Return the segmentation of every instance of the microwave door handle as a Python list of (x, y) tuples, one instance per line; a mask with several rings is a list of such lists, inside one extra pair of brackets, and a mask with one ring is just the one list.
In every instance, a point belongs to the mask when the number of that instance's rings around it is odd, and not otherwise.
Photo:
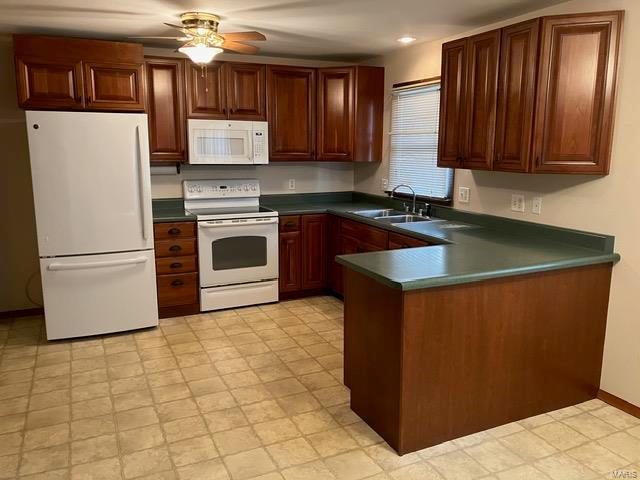
[(142, 230), (142, 235), (144, 240), (148, 240), (149, 236), (147, 221), (148, 220), (147, 213), (147, 201), (150, 196), (147, 185), (151, 182), (147, 182), (145, 171), (145, 159), (143, 159), (142, 140), (140, 126), (137, 124), (136, 129), (137, 155), (139, 188), (141, 212)]
[(239, 226), (269, 225), (270, 224), (278, 223), (278, 218), (269, 218), (271, 219), (257, 221), (255, 220), (250, 220), (246, 222), (224, 223), (213, 223), (199, 222), (198, 224), (199, 228), (207, 229), (210, 228), (217, 228)]

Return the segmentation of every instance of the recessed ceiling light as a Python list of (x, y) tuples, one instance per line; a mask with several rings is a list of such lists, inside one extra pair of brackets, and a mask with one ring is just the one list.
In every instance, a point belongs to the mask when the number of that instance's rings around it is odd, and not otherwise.
[(403, 44), (409, 44), (415, 41), (416, 39), (415, 37), (409, 36), (404, 36), (399, 38), (398, 37), (397, 41)]

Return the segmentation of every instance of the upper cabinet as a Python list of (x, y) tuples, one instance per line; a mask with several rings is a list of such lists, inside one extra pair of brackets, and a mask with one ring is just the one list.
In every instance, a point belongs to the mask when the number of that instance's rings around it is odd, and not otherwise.
[(607, 174), (609, 169), (619, 41), (623, 12), (606, 12), (588, 14), (545, 17), (444, 44), (442, 55), (442, 83), (438, 166), (449, 167), (541, 173)]
[(316, 69), (301, 67), (267, 65), (267, 85), (270, 156), (271, 161), (302, 161), (315, 159), (315, 113), (316, 91)]
[(180, 58), (147, 57), (145, 61), (147, 110), (148, 115), (150, 158), (151, 162), (173, 162), (186, 160), (186, 128), (184, 100), (184, 71), (185, 61)]
[(143, 49), (141, 44), (31, 35), (14, 35), (14, 46), (18, 99), (20, 107), (32, 109), (48, 109), (114, 111), (144, 111), (144, 99)]
[(265, 77), (266, 66), (257, 64), (241, 63), (213, 62), (204, 68), (188, 62), (186, 82), (187, 86), (187, 102), (188, 110), (187, 114), (189, 118), (212, 119), (251, 120), (262, 121), (266, 120)]

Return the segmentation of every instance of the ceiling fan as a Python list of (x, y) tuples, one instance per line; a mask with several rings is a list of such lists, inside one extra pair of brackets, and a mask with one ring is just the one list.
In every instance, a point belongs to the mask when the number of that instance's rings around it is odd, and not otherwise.
[(204, 65), (210, 63), (215, 56), (225, 50), (247, 54), (254, 54), (260, 51), (258, 47), (242, 43), (248, 41), (265, 41), (267, 37), (256, 31), (224, 33), (218, 33), (220, 18), (214, 14), (202, 12), (187, 12), (180, 15), (182, 25), (164, 24), (179, 31), (184, 35), (177, 37), (130, 37), (144, 39), (173, 39), (185, 43), (177, 50), (187, 55), (195, 64)]

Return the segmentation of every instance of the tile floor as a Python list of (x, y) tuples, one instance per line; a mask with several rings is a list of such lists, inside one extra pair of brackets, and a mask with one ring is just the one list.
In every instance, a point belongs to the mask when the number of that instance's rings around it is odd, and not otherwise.
[(571, 479), (616, 478), (615, 469), (630, 476), (640, 471), (640, 421), (597, 400), (483, 432), (400, 457), (348, 408), (349, 392), (342, 384), (342, 303), (327, 296), (272, 305), (162, 320), (159, 329), (73, 341), (45, 342), (41, 318), (24, 318), (0, 324), (0, 478), (43, 479), (171, 479), (352, 480), (364, 478), (379, 480), (456, 479)]

